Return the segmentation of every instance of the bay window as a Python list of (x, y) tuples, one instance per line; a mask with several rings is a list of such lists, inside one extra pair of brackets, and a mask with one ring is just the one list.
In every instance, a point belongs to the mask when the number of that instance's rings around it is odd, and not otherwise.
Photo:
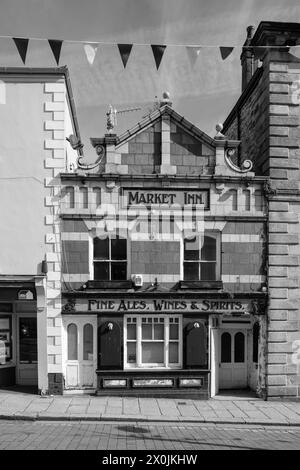
[(155, 315), (157, 316), (143, 315), (137, 317), (131, 316), (125, 316), (124, 348), (125, 352), (124, 356), (125, 368), (177, 368), (181, 366), (181, 350), (182, 346), (181, 329), (181, 317), (177, 316)]

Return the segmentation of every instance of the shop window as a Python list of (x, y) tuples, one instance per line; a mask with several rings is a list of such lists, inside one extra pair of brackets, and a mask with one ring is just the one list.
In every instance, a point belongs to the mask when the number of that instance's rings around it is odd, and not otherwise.
[(68, 347), (68, 360), (78, 360), (78, 337), (77, 326), (74, 324), (69, 324), (67, 329)]
[(257, 321), (253, 326), (253, 357), (252, 359), (254, 363), (258, 363), (258, 358), (259, 340), (259, 335), (260, 329), (259, 324)]
[(80, 206), (84, 209), (88, 208), (88, 188), (86, 187), (81, 187), (79, 188), (80, 202)]
[(230, 333), (226, 332), (222, 334), (221, 339), (221, 363), (231, 363), (231, 337)]
[(212, 233), (201, 237), (197, 236), (193, 238), (184, 240), (184, 280), (191, 281), (212, 281), (219, 280), (220, 276), (220, 241), (217, 233)]
[(118, 236), (115, 238), (108, 238), (102, 239), (95, 237), (93, 243), (93, 252), (94, 280), (114, 280), (118, 281), (127, 279), (127, 240)]
[(37, 362), (37, 322), (36, 318), (19, 318), (19, 358), (20, 362), (25, 363), (33, 363)]
[(239, 332), (235, 334), (234, 341), (234, 362), (237, 363), (241, 363), (245, 362), (245, 336), (243, 333)]
[(168, 317), (168, 316), (159, 315), (154, 317), (148, 316), (135, 317), (129, 316), (125, 318), (125, 331), (124, 335), (125, 345), (125, 368), (151, 368), (153, 367), (166, 368), (180, 367), (181, 363), (180, 351), (182, 346), (181, 331), (181, 318), (177, 316)]
[(69, 208), (71, 209), (75, 207), (75, 194), (74, 187), (70, 186), (65, 186), (62, 191), (62, 195), (64, 200), (64, 204), (65, 208)]
[(86, 360), (93, 360), (93, 328), (91, 324), (85, 324), (83, 330), (83, 359)]
[(11, 361), (12, 359), (12, 334), (11, 317), (9, 316), (4, 316), (0, 315), (0, 365), (6, 364), (6, 363)]

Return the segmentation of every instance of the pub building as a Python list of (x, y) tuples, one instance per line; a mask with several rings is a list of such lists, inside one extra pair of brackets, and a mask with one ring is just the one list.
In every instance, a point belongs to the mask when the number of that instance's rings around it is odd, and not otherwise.
[(82, 154), (74, 171), (60, 174), (61, 184), (60, 216), (61, 220), (62, 290), (62, 379), (56, 374), (56, 393), (91, 392), (108, 395), (185, 396), (207, 398), (215, 395), (222, 389), (251, 389), (261, 396), (265, 395), (266, 299), (266, 206), (264, 198), (265, 178), (254, 174), (251, 161), (243, 159), (239, 152), (239, 141), (227, 139), (222, 133), (222, 125), (216, 125), (216, 136), (211, 138), (175, 111), (168, 94), (164, 93), (160, 106), (123, 135), (117, 136), (108, 112), (108, 132), (104, 137), (90, 139), (97, 155), (95, 164), (84, 165)]

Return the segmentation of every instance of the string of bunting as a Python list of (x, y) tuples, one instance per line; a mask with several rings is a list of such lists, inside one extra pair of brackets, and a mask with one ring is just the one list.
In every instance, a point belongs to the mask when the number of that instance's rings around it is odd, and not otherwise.
[[(117, 45), (124, 68), (126, 68), (127, 63), (131, 53), (133, 46), (150, 46), (152, 51), (157, 71), (159, 69), (163, 56), (167, 47), (185, 47), (189, 59), (192, 67), (194, 66), (203, 48), (217, 48), (219, 49), (222, 60), (226, 60), (236, 47), (241, 48), (250, 46), (227, 46), (205, 45), (164, 44), (166, 45), (148, 44), (140, 44), (136, 43), (128, 44), (121, 44), (106, 42), (88, 42), (72, 40), (42, 39), (44, 38), (21, 38), (5, 36), (0, 36), (0, 38), (11, 38), (14, 42), (24, 65), (26, 62), (26, 58), (29, 42), (29, 40), (42, 41), (48, 41), (50, 47), (57, 65), (59, 65), (60, 56), (63, 43), (78, 43), (83, 45), (87, 60), (90, 65), (93, 65), (99, 46), (106, 45)], [(263, 53), (264, 49), (273, 47), (278, 48), (278, 46), (254, 46), (253, 48), (255, 53), (258, 57)], [(300, 45), (294, 46), (287, 46), (290, 53), (300, 58)]]

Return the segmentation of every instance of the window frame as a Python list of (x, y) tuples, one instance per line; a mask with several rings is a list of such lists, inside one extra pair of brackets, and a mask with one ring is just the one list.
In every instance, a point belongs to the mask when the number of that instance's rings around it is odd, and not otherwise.
[(91, 235), (90, 239), (89, 252), (90, 280), (95, 280), (95, 274), (94, 263), (105, 263), (105, 262), (109, 264), (109, 279), (103, 280), (98, 279), (98, 281), (108, 282), (112, 282), (111, 275), (111, 263), (113, 262), (126, 263), (126, 279), (120, 280), (115, 280), (115, 282), (121, 281), (128, 280), (130, 272), (130, 245), (128, 237), (127, 238), (121, 237), (117, 237), (121, 239), (126, 240), (126, 256), (127, 254), (126, 260), (111, 260), (111, 240), (115, 239), (115, 237), (107, 236), (109, 240), (109, 256), (107, 260), (98, 260), (94, 258), (94, 240), (99, 237), (96, 235)]
[[(130, 314), (124, 315), (124, 321), (123, 348), (124, 352), (123, 359), (123, 364), (124, 370), (160, 370), (181, 369), (183, 362), (183, 344), (182, 321), (182, 315), (152, 314), (146, 314), (142, 313), (138, 315)], [(162, 342), (162, 340), (142, 340), (142, 318), (163, 318), (164, 320), (164, 363), (152, 363), (142, 364), (142, 342)], [(134, 364), (127, 362), (127, 341), (131, 341), (136, 343), (136, 363)], [(136, 339), (134, 340), (127, 339), (127, 318), (136, 318)], [(170, 342), (174, 342), (178, 343), (178, 363), (169, 363), (169, 346)], [(178, 340), (169, 340), (170, 326), (170, 318), (178, 319)]]
[[(210, 237), (216, 239), (216, 261), (215, 259), (216, 267), (216, 278), (212, 280), (201, 279), (201, 263), (211, 263), (215, 261), (201, 260), (200, 256), (201, 254), (201, 248), (199, 251), (199, 260), (185, 260), (185, 246), (184, 246), (186, 238), (183, 238), (182, 247), (182, 279), (187, 282), (192, 282), (196, 281), (200, 282), (203, 281), (208, 282), (221, 281), (221, 231), (204, 231), (204, 237)], [(185, 279), (184, 272), (184, 267), (185, 263), (198, 263), (198, 279), (189, 280)], [(196, 234), (195, 237), (202, 236)]]

